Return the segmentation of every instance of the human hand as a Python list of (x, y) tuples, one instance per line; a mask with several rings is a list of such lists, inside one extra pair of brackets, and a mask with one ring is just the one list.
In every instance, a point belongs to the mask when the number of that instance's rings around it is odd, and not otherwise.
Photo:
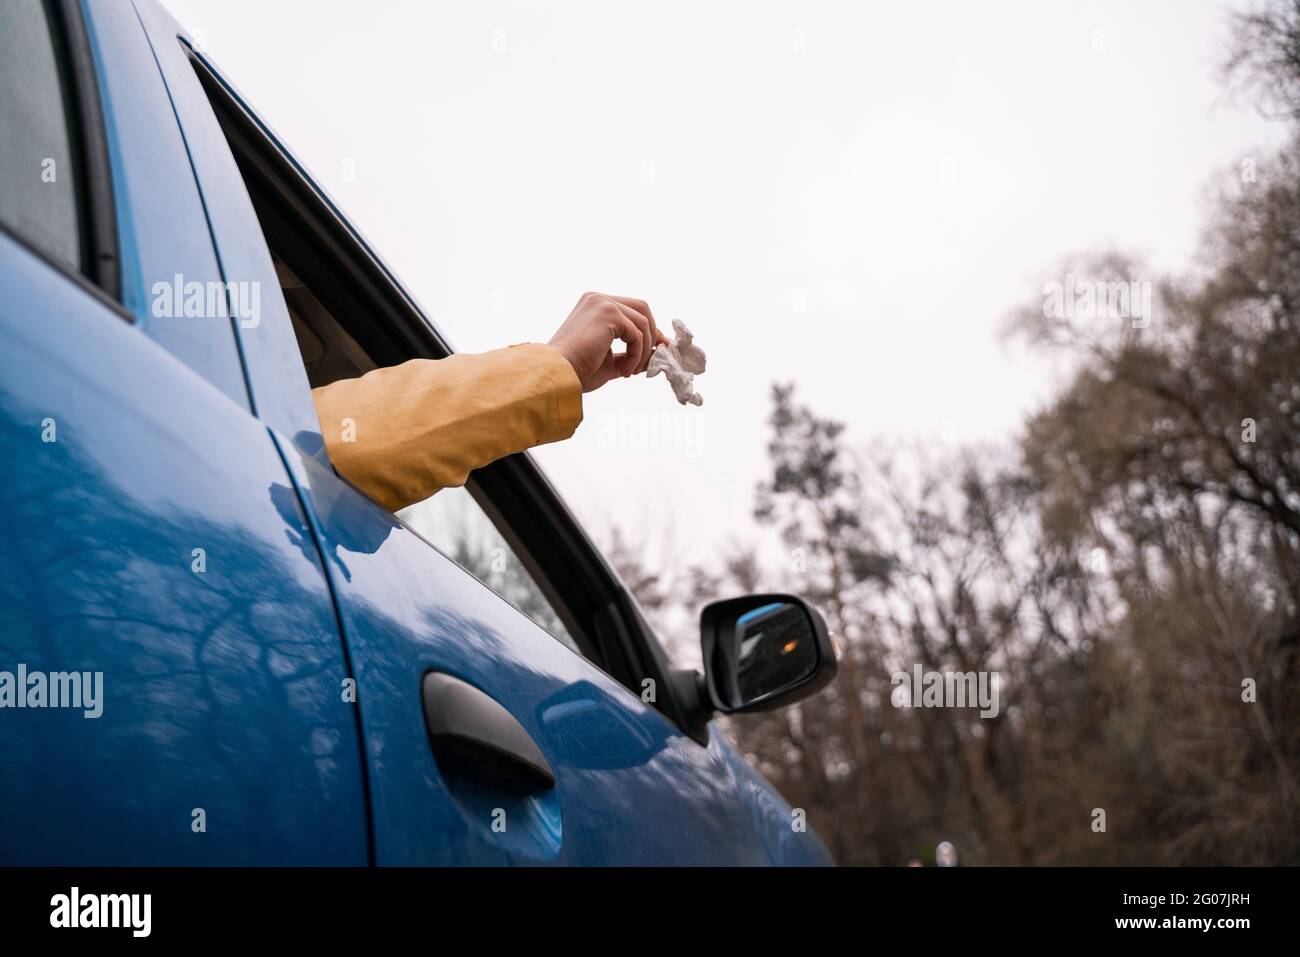
[[(669, 341), (658, 329), (650, 309), (643, 300), (588, 292), (582, 296), (568, 317), (548, 344), (561, 352), (574, 368), (584, 392), (594, 391), (614, 377), (625, 377), (644, 372), (655, 346)], [(626, 344), (625, 352), (615, 353), (611, 347), (616, 339)]]

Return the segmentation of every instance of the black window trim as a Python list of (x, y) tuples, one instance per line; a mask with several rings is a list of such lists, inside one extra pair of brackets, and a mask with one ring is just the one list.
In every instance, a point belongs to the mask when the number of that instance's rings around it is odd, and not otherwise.
[(0, 222), (0, 234), (12, 241), (18, 246), (69, 281), (128, 324), (133, 324), (136, 318), (116, 299), (110, 298), (103, 289), (80, 272), (73, 269), (69, 263), (52, 255), (45, 250), (37, 246), (27, 237), (18, 233), (5, 223)]
[(78, 0), (45, 0), (45, 11), (51, 29), (57, 31), (56, 42), (61, 43), (68, 70), (59, 77), (71, 86), (65, 91), (66, 121), (72, 124), (72, 156), (80, 184), (78, 210), (84, 259), (81, 271), (40, 247), (32, 239), (0, 221), (0, 233), (76, 284), (129, 324), (136, 319), (121, 303), (116, 215), (104, 122), (91, 50)]
[[(654, 707), (702, 744), (708, 737), (689, 701), (695, 680), (674, 668), (630, 593), (529, 455), (521, 452), (474, 471), (466, 486), (511, 547), (537, 574), (542, 590), (563, 596), (559, 603), (582, 622), (579, 630), (598, 645), (599, 666), (639, 697), (645, 680), (654, 681)], [(182, 38), (182, 43), (226, 135), (249, 190), (268, 215), (298, 224), (280, 240), (311, 244), (310, 254), (331, 263), (325, 279), (338, 285), (331, 291), (364, 304), (373, 321), (369, 331), (348, 330), (377, 364), (386, 366), (417, 358), (441, 359), (454, 352), (396, 277), (376, 258), (368, 245), (263, 124), (245, 106), (212, 65)], [(263, 221), (263, 228), (270, 232), (276, 225)]]
[(46, 5), (67, 55), (72, 116), (80, 149), (76, 151), (86, 229), (83, 239), (86, 255), (83, 274), (113, 301), (120, 301), (121, 293), (117, 226), (105, 125), (94, 59), (79, 0), (51, 0)]

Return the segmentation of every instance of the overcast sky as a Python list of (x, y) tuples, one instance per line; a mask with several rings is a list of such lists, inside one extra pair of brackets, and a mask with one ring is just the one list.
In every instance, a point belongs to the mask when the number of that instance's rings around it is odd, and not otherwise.
[(1279, 131), (1225, 95), (1215, 76), (1232, 3), (1214, 1), (949, 3), (648, 2), (464, 3), (296, 0), (163, 0), (391, 265), (458, 350), (480, 351), (520, 341), (546, 341), (585, 289), (646, 298), (662, 326), (682, 318), (709, 354), (702, 408), (678, 408), (664, 379), (615, 382), (585, 399), (586, 421), (573, 440), (534, 453), (572, 507), (599, 536), (614, 521), (662, 549), (665, 514), (671, 514), (678, 556), (703, 561), (730, 536), (750, 534), (753, 484), (764, 474), (769, 383), (790, 379), (817, 409), (846, 421), (855, 442), (1005, 438), (1052, 389), (1053, 375), (997, 335), (1007, 310), (1035, 300), (1066, 254), (1112, 246), (1144, 257), (1159, 270), (1180, 270), (1194, 255), (1212, 176), (1277, 142)]

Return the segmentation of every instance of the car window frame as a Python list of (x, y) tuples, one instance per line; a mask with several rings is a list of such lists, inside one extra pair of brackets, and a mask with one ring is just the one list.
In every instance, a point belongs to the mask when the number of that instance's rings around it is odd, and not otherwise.
[(68, 125), (71, 158), (79, 185), (77, 212), (82, 261), (80, 269), (41, 248), (29, 237), (8, 224), (0, 222), (0, 232), (96, 297), (127, 322), (134, 323), (134, 316), (122, 306), (115, 202), (105, 123), (93, 55), (80, 4), (75, 0), (43, 0), (42, 6), (56, 46), (55, 57), (63, 94), (64, 122)]
[[(575, 639), (592, 645), (586, 658), (683, 729), (688, 728), (688, 710), (679, 699), (672, 664), (629, 591), (527, 452), (513, 454), (474, 471), (465, 486), (572, 630)], [(372, 319), (362, 336), (349, 329), (369, 358), (384, 367), (416, 358), (443, 359), (455, 351), (407, 290), (335, 204), (203, 53), (181, 36), (180, 40), (227, 138), (248, 193), (270, 190), (271, 196), (259, 196), (263, 210), (298, 223), (289, 233), (336, 267), (328, 272)], [(329, 460), (318, 432), (315, 447), (305, 450), (322, 462)], [(308, 387), (298, 399), (315, 415)]]

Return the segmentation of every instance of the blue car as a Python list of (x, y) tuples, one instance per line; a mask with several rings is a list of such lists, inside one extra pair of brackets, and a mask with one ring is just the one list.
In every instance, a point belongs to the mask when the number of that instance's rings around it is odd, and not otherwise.
[(371, 501), (331, 469), (310, 388), (374, 368), (451, 352), (436, 326), (214, 66), (155, 0), (11, 0), (0, 5), (0, 424), (0, 864), (37, 865), (804, 865), (830, 862), (804, 814), (788, 806), (712, 725), (714, 715), (777, 708), (820, 689), (835, 673), (835, 655), (819, 613), (792, 595), (754, 595), (714, 602), (700, 616), (704, 673), (674, 667), (626, 588), (528, 455), (510, 456), (397, 516)]

